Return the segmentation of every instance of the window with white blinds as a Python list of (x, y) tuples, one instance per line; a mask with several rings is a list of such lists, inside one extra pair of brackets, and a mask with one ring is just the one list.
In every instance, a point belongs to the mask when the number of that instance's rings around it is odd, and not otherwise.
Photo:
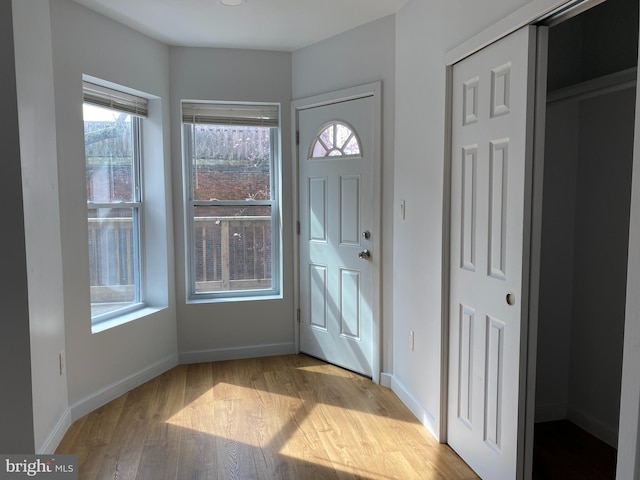
[(188, 290), (191, 299), (225, 299), (239, 297), (261, 297), (281, 294), (281, 245), (279, 192), (280, 178), (280, 151), (279, 104), (206, 103), (184, 102), (182, 108), (184, 157), (188, 198), (186, 213), (188, 221), (187, 240), (187, 257), (189, 261)]
[(182, 118), (184, 123), (201, 124), (232, 125), (239, 126), (253, 126), (272, 127), (277, 128), (279, 125), (279, 106), (267, 104), (263, 105), (229, 104), (195, 103), (186, 102), (182, 104)]
[(148, 99), (130, 94), (107, 87), (95, 84), (87, 81), (83, 81), (83, 86), (84, 102), (90, 104), (110, 109), (114, 111), (123, 112), (142, 117), (148, 117)]
[(142, 151), (141, 146), (142, 124), (147, 113), (146, 99), (85, 82), (83, 87), (84, 95), (83, 107), (89, 256), (89, 272), (92, 324), (96, 326), (102, 322), (135, 310), (144, 307), (142, 258), (143, 254), (143, 233), (142, 229), (143, 205), (141, 174)]

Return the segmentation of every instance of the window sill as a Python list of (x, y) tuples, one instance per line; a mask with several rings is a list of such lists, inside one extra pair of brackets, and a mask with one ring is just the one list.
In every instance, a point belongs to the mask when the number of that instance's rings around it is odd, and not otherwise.
[(149, 307), (145, 306), (137, 310), (130, 312), (111, 318), (107, 319), (95, 324), (92, 324), (92, 334), (99, 333), (116, 327), (128, 323), (154, 314), (167, 308), (168, 307)]
[(185, 304), (207, 304), (212, 303), (235, 302), (250, 302), (266, 300), (279, 300), (283, 299), (283, 294), (268, 294), (266, 295), (233, 296), (225, 297), (212, 297), (208, 296), (200, 297), (192, 297), (187, 300)]

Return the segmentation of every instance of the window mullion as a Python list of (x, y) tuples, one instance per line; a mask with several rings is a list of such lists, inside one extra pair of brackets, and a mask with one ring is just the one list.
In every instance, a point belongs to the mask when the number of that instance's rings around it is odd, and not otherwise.
[(196, 294), (195, 286), (196, 284), (196, 267), (195, 250), (193, 246), (195, 243), (195, 209), (193, 180), (193, 163), (195, 148), (195, 136), (191, 126), (186, 125), (183, 127), (184, 141), (184, 158), (186, 163), (186, 169), (188, 181), (187, 187), (189, 201), (187, 208), (187, 221), (188, 229), (186, 233), (187, 244), (191, 246), (187, 248), (187, 256), (189, 268), (188, 271), (189, 283), (188, 292), (191, 297)]
[(87, 207), (90, 209), (102, 209), (123, 208), (138, 208), (142, 207), (142, 202), (113, 202), (99, 203), (87, 201)]
[(194, 206), (232, 206), (245, 207), (267, 205), (273, 205), (273, 200), (249, 200), (245, 201), (241, 200), (198, 200), (190, 202)]
[(133, 117), (132, 120), (133, 150), (132, 152), (133, 156), (134, 182), (134, 200), (137, 202), (142, 203), (143, 199), (142, 182), (142, 131), (141, 119), (138, 117)]

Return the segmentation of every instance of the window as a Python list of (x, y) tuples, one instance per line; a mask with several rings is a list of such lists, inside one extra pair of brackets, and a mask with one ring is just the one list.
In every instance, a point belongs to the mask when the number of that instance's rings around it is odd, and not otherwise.
[(183, 103), (184, 145), (185, 170), (189, 195), (187, 210), (188, 225), (187, 234), (189, 269), (188, 292), (191, 299), (205, 299), (276, 295), (280, 293), (281, 264), (280, 259), (279, 192), (279, 107), (275, 105), (256, 105), (205, 103)]
[(354, 131), (347, 125), (341, 122), (332, 122), (321, 129), (311, 146), (310, 151), (309, 158), (341, 157), (348, 156), (359, 156), (361, 153), (360, 143)]
[(85, 82), (83, 107), (88, 224), (88, 236), (92, 324), (97, 323), (143, 306), (141, 253), (143, 208), (141, 186), (141, 151), (142, 119), (146, 112), (146, 100), (97, 85)]

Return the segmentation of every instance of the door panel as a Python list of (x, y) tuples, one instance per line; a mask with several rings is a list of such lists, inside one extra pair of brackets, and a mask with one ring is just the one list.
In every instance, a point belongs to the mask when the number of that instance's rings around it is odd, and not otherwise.
[(317, 178), (309, 177), (309, 200), (306, 214), (309, 219), (310, 230), (309, 237), (309, 241), (323, 243), (327, 241), (327, 178), (323, 177)]
[[(377, 238), (362, 233), (372, 231), (373, 211), (373, 187), (374, 97), (366, 97), (301, 110), (298, 118), (300, 133), (299, 157), (300, 253), (300, 347), (303, 352), (368, 376), (373, 375), (373, 277), (375, 270), (373, 259), (359, 254), (366, 250), (372, 255), (379, 255)], [(345, 128), (325, 130), (335, 122), (340, 122)], [(354, 138), (358, 141), (360, 152), (356, 153)]]
[(343, 245), (360, 245), (360, 221), (359, 217), (360, 205), (360, 178), (357, 174), (350, 176), (344, 176), (340, 178), (340, 243)]
[(481, 477), (494, 480), (516, 478), (518, 453), (523, 447), (518, 431), (523, 413), (524, 395), (520, 395), (520, 386), (524, 379), (524, 364), (521, 360), (521, 347), (524, 343), (527, 302), (523, 281), (527, 274), (525, 224), (529, 218), (525, 211), (525, 196), (530, 193), (526, 185), (526, 169), (530, 166), (533, 111), (528, 107), (531, 89), (529, 78), (535, 47), (533, 27), (527, 27), (491, 45), (455, 65), (453, 69), (450, 295), (448, 442)]

